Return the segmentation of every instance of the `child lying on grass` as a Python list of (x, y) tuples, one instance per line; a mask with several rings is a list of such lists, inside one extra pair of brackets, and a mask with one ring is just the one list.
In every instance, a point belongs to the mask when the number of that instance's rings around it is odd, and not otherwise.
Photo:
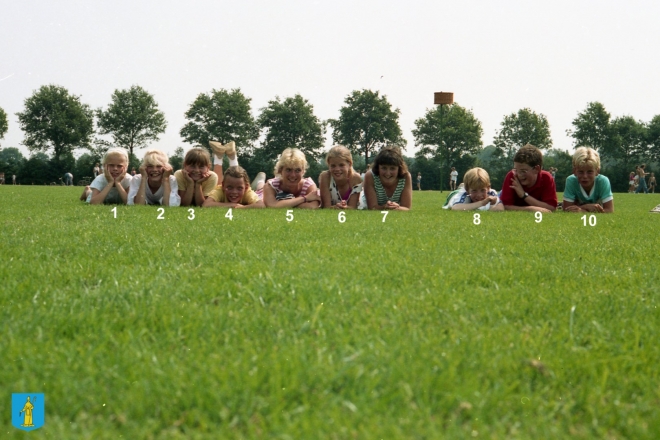
[(179, 206), (181, 201), (178, 191), (178, 186), (175, 178), (172, 174), (172, 168), (169, 163), (167, 155), (163, 152), (159, 150), (148, 150), (145, 154), (142, 163), (139, 168), (140, 173), (133, 177), (128, 195), (127, 205), (145, 205)]
[(452, 193), (443, 207), (444, 209), (459, 210), (480, 210), (503, 211), (504, 207), (496, 192), (491, 189), (489, 175), (484, 169), (478, 167), (470, 169), (466, 172), (463, 180), (465, 187)]
[(573, 174), (567, 178), (564, 192), (562, 209), (566, 212), (603, 212), (610, 213), (614, 212), (613, 201), (613, 196), (609, 180), (606, 176), (600, 175), (600, 158), (598, 153), (591, 148), (581, 147), (576, 149), (572, 159), (573, 167)]
[(90, 185), (86, 187), (81, 196), (80, 199), (91, 204), (126, 204), (128, 195), (127, 190), (129, 189), (132, 177), (126, 173), (129, 161), (128, 154), (126, 150), (122, 148), (113, 147), (107, 151), (102, 160), (103, 174), (99, 174)]
[(261, 187), (255, 192), (250, 186), (249, 178), (247, 173), (241, 166), (230, 166), (224, 173), (222, 184), (217, 186), (215, 190), (210, 193), (203, 205), (205, 207), (251, 208), (264, 208), (265, 206), (263, 201), (259, 194), (263, 195), (263, 181), (259, 183)]

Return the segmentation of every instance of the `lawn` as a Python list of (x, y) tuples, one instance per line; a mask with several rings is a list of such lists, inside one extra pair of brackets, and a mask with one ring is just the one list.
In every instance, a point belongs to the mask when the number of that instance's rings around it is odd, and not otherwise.
[[(380, 212), (347, 212), (345, 223), (338, 222), (338, 211), (294, 211), (294, 221), (287, 221), (285, 210), (234, 210), (231, 221), (222, 209), (196, 209), (193, 217), (186, 208), (167, 208), (159, 221), (157, 207), (116, 207), (86, 205), (77, 201), (79, 187), (0, 186), (0, 281), (0, 337), (1, 437), (57, 439), (211, 439), (216, 438), (351, 439), (517, 438), (660, 439), (660, 335), (658, 256), (659, 215), (647, 212), (660, 203), (660, 195), (615, 194), (615, 214), (597, 214), (595, 227), (579, 214), (545, 214), (540, 222), (527, 212), (481, 213), (477, 225), (472, 212), (450, 212), (440, 209), (447, 192), (414, 192), (412, 212), (392, 212), (384, 219)], [(11, 392), (45, 392), (46, 425), (28, 434), (11, 426)]]

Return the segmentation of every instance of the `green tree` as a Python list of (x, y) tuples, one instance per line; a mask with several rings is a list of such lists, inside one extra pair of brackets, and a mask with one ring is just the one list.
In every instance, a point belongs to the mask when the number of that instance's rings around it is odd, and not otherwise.
[(555, 177), (556, 190), (563, 193), (565, 185), (566, 178), (573, 173), (572, 164), (572, 155), (566, 151), (559, 149), (550, 149), (543, 154), (543, 169), (548, 170), (552, 167), (556, 168), (557, 170)]
[(649, 157), (647, 147), (647, 127), (643, 122), (635, 120), (632, 116), (623, 116), (612, 120), (612, 128), (614, 133), (613, 140), (603, 152), (603, 154), (619, 161), (624, 168), (629, 168), (634, 162), (642, 160)]
[(164, 133), (167, 126), (163, 112), (159, 111), (158, 106), (153, 96), (140, 86), (134, 85), (129, 90), (115, 90), (112, 96), (112, 101), (106, 110), (100, 109), (96, 111), (98, 120), (99, 134), (112, 136), (111, 145), (126, 148), (132, 156), (135, 150), (146, 147), (150, 142), (158, 140), (160, 134)]
[(88, 178), (90, 181), (93, 180), (93, 171), (95, 164), (100, 162), (100, 159), (92, 153), (83, 153), (75, 162), (75, 166), (72, 172), (74, 176), (74, 183), (79, 182), (84, 178)]
[(4, 109), (0, 108), (0, 139), (3, 139), (8, 130), (8, 122), (7, 115)]
[(184, 115), (188, 121), (181, 130), (180, 134), (185, 141), (192, 144), (200, 144), (207, 148), (209, 140), (215, 140), (224, 144), (232, 140), (236, 142), (240, 154), (250, 154), (253, 149), (253, 142), (259, 137), (259, 131), (256, 123), (251, 113), (250, 98), (245, 97), (239, 88), (229, 91), (223, 89), (219, 90), (214, 89), (208, 94), (200, 93)]
[(552, 142), (548, 120), (543, 114), (537, 114), (528, 108), (524, 108), (515, 113), (505, 116), (501, 124), (501, 128), (494, 140), (494, 145), (505, 153), (510, 160), (513, 156), (515, 151), (526, 144), (531, 144), (541, 149), (547, 149), (552, 147)]
[(53, 180), (48, 180), (52, 177), (51, 174), (50, 159), (46, 153), (41, 152), (37, 152), (24, 162), (20, 172), (17, 176), (18, 183), (25, 184), (47, 185)]
[(660, 162), (660, 115), (655, 115), (652, 119), (647, 126), (647, 143), (649, 146), (649, 155), (652, 160), (656, 162)]
[(18, 148), (12, 147), (7, 147), (9, 148), (0, 149), (0, 171), (5, 173), (5, 179), (7, 179), (7, 176), (18, 175), (26, 159), (22, 154)]
[(308, 156), (311, 161), (316, 161), (321, 155), (324, 142), (325, 127), (313, 113), (313, 107), (308, 101), (298, 94), (293, 97), (289, 97), (283, 100), (278, 97), (270, 101), (266, 107), (261, 109), (261, 113), (257, 121), (260, 128), (265, 133), (261, 150), (257, 153), (269, 160), (274, 160), (285, 148), (294, 147), (299, 149)]
[(183, 168), (184, 153), (184, 149), (181, 147), (177, 147), (174, 152), (172, 156), (169, 156), (169, 162), (173, 169), (175, 171), (179, 170)]
[(474, 155), (478, 153), (483, 145), (481, 139), (483, 131), (480, 121), (475, 117), (471, 111), (464, 108), (457, 104), (453, 104), (444, 109), (440, 106), (427, 111), (425, 116), (415, 121), (416, 128), (412, 130), (415, 140), (415, 145), (421, 147), (416, 156), (424, 156), (438, 159), (449, 164), (467, 154)]
[(353, 91), (345, 100), (345, 105), (340, 110), (340, 115), (338, 119), (332, 119), (328, 121), (333, 130), (333, 142), (341, 144), (345, 146), (355, 153), (364, 155), (366, 163), (368, 163), (369, 155), (384, 145), (391, 144), (401, 146), (405, 144), (399, 124), (399, 109), (393, 110), (385, 95), (380, 96), (378, 91), (365, 90), (359, 91)]
[(613, 133), (610, 114), (606, 111), (604, 105), (598, 102), (589, 102), (587, 107), (583, 112), (579, 113), (572, 123), (574, 129), (567, 130), (567, 134), (574, 138), (574, 146), (586, 146), (591, 147), (600, 153), (607, 151), (611, 146), (613, 139)]
[(20, 127), (25, 133), (24, 143), (31, 152), (46, 151), (52, 148), (55, 158), (72, 153), (74, 149), (89, 147), (93, 132), (93, 112), (88, 105), (81, 103), (79, 97), (70, 94), (65, 88), (54, 85), (43, 86), (30, 97), (25, 100), (25, 111), (17, 113)]

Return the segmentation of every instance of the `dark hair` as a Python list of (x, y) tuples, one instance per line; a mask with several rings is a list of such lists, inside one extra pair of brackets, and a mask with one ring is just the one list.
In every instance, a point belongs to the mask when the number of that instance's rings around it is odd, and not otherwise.
[(517, 151), (514, 157), (514, 162), (527, 164), (533, 168), (538, 165), (542, 168), (543, 162), (543, 156), (541, 150), (535, 146), (531, 144), (526, 144)]
[(408, 172), (407, 166), (398, 148), (392, 147), (383, 147), (373, 161), (371, 170), (374, 175), (379, 175), (379, 165), (390, 165), (399, 167), (398, 176), (400, 178), (404, 177)]

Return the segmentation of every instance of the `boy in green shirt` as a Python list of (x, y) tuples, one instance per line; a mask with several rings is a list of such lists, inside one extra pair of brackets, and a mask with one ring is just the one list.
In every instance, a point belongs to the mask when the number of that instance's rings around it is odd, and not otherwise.
[(614, 212), (613, 201), (613, 196), (609, 180), (606, 176), (600, 175), (600, 158), (598, 153), (594, 149), (585, 147), (579, 147), (575, 152), (572, 159), (573, 169), (573, 174), (567, 178), (565, 187), (562, 207), (565, 212), (601, 212), (610, 213)]

